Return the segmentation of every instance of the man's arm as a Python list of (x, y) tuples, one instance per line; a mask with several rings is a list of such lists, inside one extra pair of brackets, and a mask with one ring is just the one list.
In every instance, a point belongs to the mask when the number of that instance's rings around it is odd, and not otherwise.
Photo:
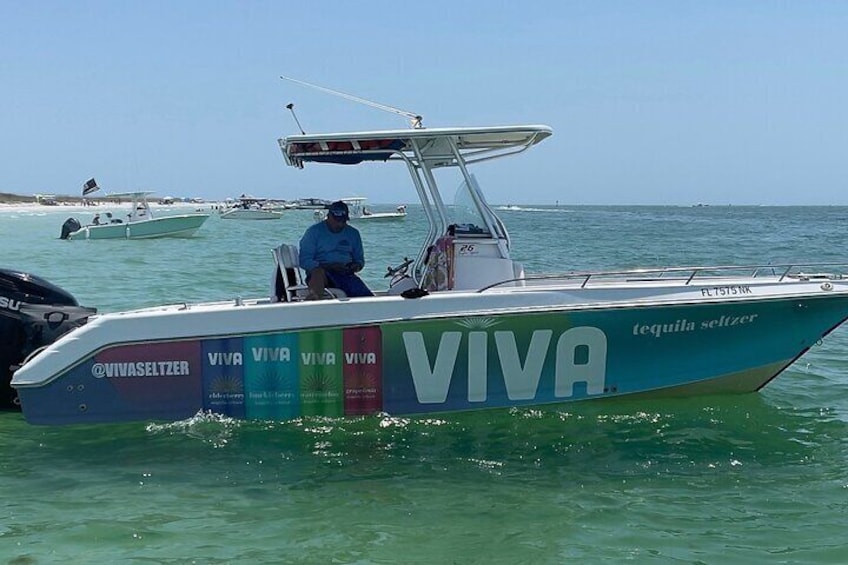
[(317, 240), (313, 232), (313, 230), (307, 229), (300, 241), (299, 252), (299, 261), (301, 268), (308, 272), (319, 266), (315, 258), (317, 249)]
[(353, 257), (352, 262), (356, 264), (357, 268), (353, 269), (353, 272), (357, 272), (361, 270), (364, 266), (365, 262), (364, 255), (364, 250), (362, 242), (361, 237), (358, 231), (354, 229), (355, 235), (354, 239), (354, 243), (352, 251), (352, 255)]

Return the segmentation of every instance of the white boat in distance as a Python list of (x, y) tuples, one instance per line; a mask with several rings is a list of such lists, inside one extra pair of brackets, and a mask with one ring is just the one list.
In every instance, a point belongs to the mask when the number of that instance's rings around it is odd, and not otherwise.
[[(398, 220), (403, 219), (407, 216), (406, 205), (401, 205), (397, 206), (394, 212), (375, 212), (366, 205), (367, 197), (348, 197), (339, 199), (348, 205), (350, 220)], [(326, 210), (316, 210), (313, 215), (315, 221), (323, 221), (326, 217)]]
[(301, 198), (287, 204), (287, 207), (298, 210), (326, 210), (333, 201), (319, 198)]
[(75, 218), (70, 218), (63, 224), (60, 238), (69, 240), (88, 239), (92, 240), (107, 239), (145, 239), (167, 237), (180, 237), (185, 238), (193, 236), (208, 218), (210, 214), (198, 213), (155, 216), (148, 202), (148, 196), (155, 193), (149, 190), (139, 192), (113, 193), (106, 195), (111, 199), (129, 199), (131, 203), (129, 213), (123, 218), (113, 217), (111, 212), (95, 214), (93, 223), (84, 226)]
[(221, 213), (220, 218), (225, 219), (258, 220), (271, 220), (280, 219), (283, 214), (281, 210), (272, 208), (268, 205), (269, 200), (242, 195), (233, 205)]
[[(199, 304), (180, 304), (93, 316), (29, 358), (11, 379), (28, 423), (53, 424), (186, 419), (203, 410), (238, 418), (282, 420), (307, 416), (340, 416), (385, 413), (397, 416), (547, 405), (630, 396), (645, 397), (756, 392), (848, 318), (848, 278), (836, 271), (846, 265), (699, 266), (530, 276), (512, 255), (510, 237), (503, 222), (489, 206), (469, 167), (526, 151), (553, 134), (548, 125), (430, 128), (289, 136), (278, 141), (289, 166), (388, 162), (407, 167), (430, 227), (416, 255), (387, 270), (389, 286), (370, 297), (307, 301), (293, 243), (276, 248), (272, 296)], [(462, 181), (453, 206), (445, 203), (433, 169), (439, 169), (439, 183), (452, 172)], [(450, 195), (456, 182), (446, 179)]]

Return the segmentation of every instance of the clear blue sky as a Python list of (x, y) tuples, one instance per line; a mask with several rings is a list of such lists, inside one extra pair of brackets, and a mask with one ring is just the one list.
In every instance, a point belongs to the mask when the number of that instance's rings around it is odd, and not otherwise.
[(286, 75), (422, 114), (428, 127), (543, 123), (554, 127), (554, 136), (529, 153), (476, 168), (479, 180), (492, 203), (583, 204), (848, 204), (848, 1), (553, 1), (547, 2), (430, 0), (426, 2), (272, 1), (0, 1), (0, 144), (3, 175), (0, 192), (78, 194), (85, 179), (95, 176), (105, 191), (145, 189), (165, 194), (219, 199), (245, 192), (272, 198), (363, 195), (378, 203), (416, 201), (402, 166), (315, 167), (299, 170), (285, 166), (275, 140), (297, 131), (285, 104), (293, 102), (304, 130), (318, 132), (406, 127), (401, 118), (278, 79)]

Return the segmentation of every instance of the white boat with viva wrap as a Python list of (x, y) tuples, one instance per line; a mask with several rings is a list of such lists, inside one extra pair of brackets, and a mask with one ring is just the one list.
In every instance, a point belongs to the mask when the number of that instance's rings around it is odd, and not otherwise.
[[(762, 388), (848, 317), (848, 281), (835, 265), (702, 266), (610, 272), (579, 272), (532, 276), (511, 253), (510, 237), (504, 224), (488, 204), (469, 168), (484, 170), (487, 161), (525, 152), (553, 135), (544, 124), (493, 127), (424, 128), (290, 136), (279, 141), (286, 163), (296, 168), (381, 162), (407, 168), (430, 227), (419, 248), (387, 274), (391, 282), (374, 297), (305, 301), (294, 248), (285, 244), (276, 250), (274, 296), (212, 303), (174, 305), (93, 316), (31, 357), (12, 377), (29, 423), (55, 424), (184, 419), (204, 410), (239, 418), (279, 420), (313, 415), (350, 416), (383, 412), (404, 415), (544, 405), (631, 395), (656, 396), (754, 392)], [(438, 184), (451, 192), (462, 181), (462, 197), (449, 207)]]

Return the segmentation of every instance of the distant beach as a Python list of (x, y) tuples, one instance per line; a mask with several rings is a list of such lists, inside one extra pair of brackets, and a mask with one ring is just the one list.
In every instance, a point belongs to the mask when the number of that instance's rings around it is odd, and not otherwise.
[[(78, 196), (60, 195), (23, 195), (11, 193), (0, 192), (0, 205), (32, 204), (45, 205), (82, 205), (84, 201), (96, 204), (110, 201), (108, 198), (94, 198)], [(46, 204), (46, 202), (51, 202), (51, 204)]]
[[(116, 206), (130, 202), (127, 198), (119, 199), (107, 197), (89, 197), (62, 195), (22, 195), (11, 193), (0, 192), (0, 210), (7, 209), (22, 210), (20, 209), (35, 210), (42, 209), (46, 210), (67, 207), (97, 208), (103, 206)], [(184, 206), (194, 208), (205, 207), (215, 203), (174, 202), (166, 205), (170, 206)], [(154, 198), (148, 201), (153, 205), (163, 205), (160, 199)]]

